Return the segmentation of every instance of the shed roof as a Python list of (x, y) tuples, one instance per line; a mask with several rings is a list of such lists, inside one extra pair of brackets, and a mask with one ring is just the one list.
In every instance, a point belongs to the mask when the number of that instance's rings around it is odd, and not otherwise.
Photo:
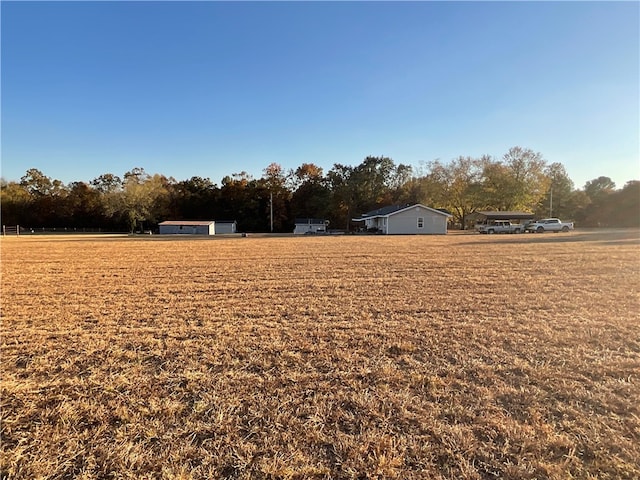
[(211, 225), (215, 223), (215, 221), (200, 221), (180, 220), (178, 221), (171, 220), (165, 221), (159, 223), (158, 225), (175, 226), (206, 226)]
[(523, 219), (533, 219), (536, 217), (533, 213), (518, 211), (478, 211), (477, 214), (488, 219), (498, 220)]
[(324, 225), (325, 224), (325, 220), (324, 219), (310, 218), (296, 218), (295, 220), (295, 224), (302, 224), (306, 225), (311, 224), (320, 224)]

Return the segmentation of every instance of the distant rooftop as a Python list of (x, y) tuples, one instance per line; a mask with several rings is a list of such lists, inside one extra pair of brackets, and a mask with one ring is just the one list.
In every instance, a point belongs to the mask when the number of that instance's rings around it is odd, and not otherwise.
[(168, 221), (163, 221), (157, 225), (176, 226), (195, 226), (210, 225), (215, 223), (215, 221), (199, 221), (183, 220), (177, 221), (172, 220)]
[(295, 220), (295, 224), (325, 224), (325, 220), (324, 219), (310, 218), (296, 218)]
[[(360, 216), (359, 219), (363, 219), (372, 217), (376, 217), (387, 216), (395, 213), (415, 206), (419, 206), (444, 215), (451, 216), (451, 215), (447, 210), (443, 209), (436, 209), (429, 207), (423, 205), (418, 203), (412, 203), (414, 204), (409, 204), (393, 205), (380, 208), (366, 213)], [(354, 221), (358, 221), (358, 219), (353, 219)]]
[(486, 217), (489, 219), (498, 219), (502, 220), (519, 219), (532, 219), (536, 216), (532, 213), (520, 211), (479, 211), (475, 214)]

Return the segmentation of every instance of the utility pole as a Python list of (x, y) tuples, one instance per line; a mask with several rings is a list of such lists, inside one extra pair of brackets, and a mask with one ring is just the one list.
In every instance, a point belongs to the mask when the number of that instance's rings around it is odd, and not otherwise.
[(553, 190), (551, 186), (550, 193), (550, 199), (549, 216), (550, 218), (553, 217), (552, 211), (553, 209)]
[(273, 194), (274, 193), (270, 192), (270, 230), (272, 234), (273, 232)]

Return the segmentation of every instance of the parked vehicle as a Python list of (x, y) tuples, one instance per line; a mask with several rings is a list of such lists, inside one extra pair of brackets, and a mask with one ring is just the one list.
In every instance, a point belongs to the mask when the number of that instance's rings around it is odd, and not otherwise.
[(548, 218), (539, 220), (538, 220), (527, 225), (526, 229), (528, 232), (543, 233), (546, 231), (557, 232), (567, 232), (574, 229), (573, 222), (562, 222), (557, 218)]
[(514, 224), (509, 221), (497, 220), (489, 224), (481, 224), (477, 225), (477, 229), (479, 233), (489, 234), (504, 233), (525, 233), (525, 225), (521, 224)]

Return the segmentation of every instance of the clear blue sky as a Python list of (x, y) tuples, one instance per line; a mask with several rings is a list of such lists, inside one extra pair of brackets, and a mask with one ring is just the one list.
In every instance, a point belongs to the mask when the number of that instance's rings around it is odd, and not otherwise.
[(620, 188), (627, 180), (640, 179), (640, 6), (638, 2), (485, 3), (447, 2), (259, 3), (175, 2), (2, 2), (2, 178), (16, 181), (32, 166), (63, 182), (88, 181), (106, 172), (120, 175), (136, 166), (182, 180), (195, 176), (208, 177), (218, 185), (223, 177), (243, 170), (259, 178), (268, 164), (275, 161), (288, 170), (309, 161), (329, 170), (334, 163), (357, 165), (368, 155), (385, 155), (400, 163), (418, 166), (425, 161), (486, 154), (499, 157), (516, 144), (542, 153), (547, 162), (562, 162), (578, 188), (599, 175), (610, 176)]

